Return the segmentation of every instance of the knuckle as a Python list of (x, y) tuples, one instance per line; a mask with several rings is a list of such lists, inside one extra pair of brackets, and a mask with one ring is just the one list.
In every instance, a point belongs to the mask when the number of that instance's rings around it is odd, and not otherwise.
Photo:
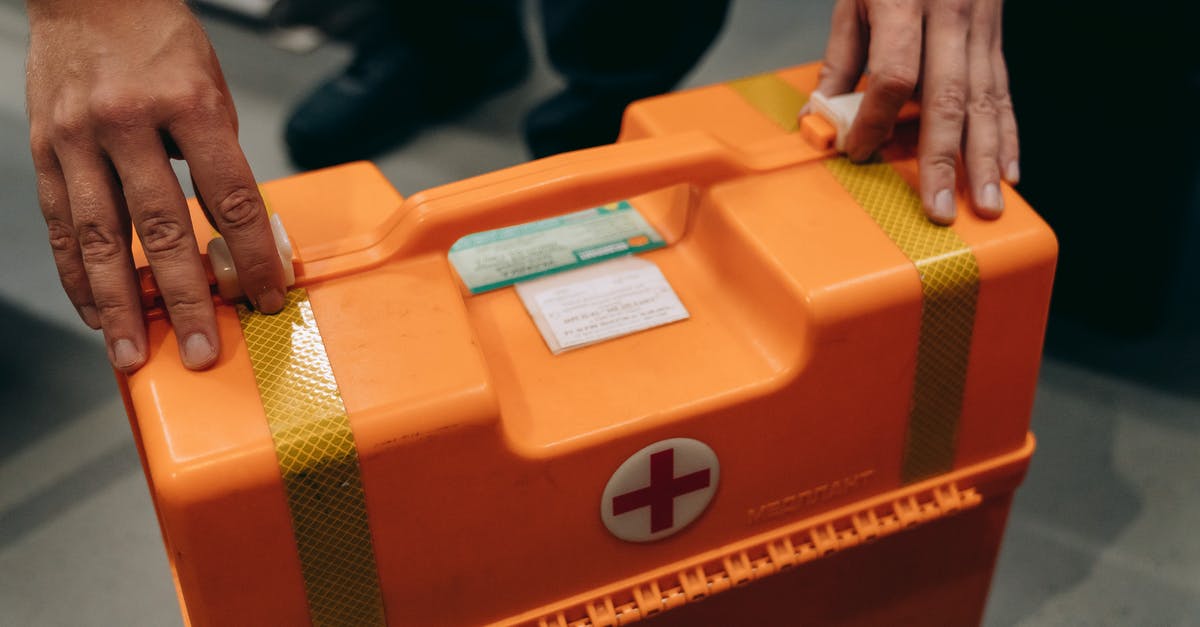
[(1006, 91), (1005, 93), (999, 94), (993, 99), (993, 103), (996, 108), (998, 114), (1012, 114), (1014, 109), (1011, 97)]
[(982, 116), (989, 117), (995, 117), (999, 111), (993, 94), (989, 91), (984, 91), (973, 95), (968, 104), (967, 112), (973, 117), (978, 117)]
[(177, 324), (180, 317), (202, 317), (211, 302), (211, 297), (208, 293), (198, 294), (191, 290), (177, 290), (163, 296), (163, 303), (171, 313)]
[(85, 222), (78, 226), (76, 235), (84, 262), (90, 264), (107, 264), (121, 259), (125, 253), (120, 237), (112, 230), (105, 225), (93, 222)]
[(923, 156), (921, 160), (921, 167), (935, 171), (939, 170), (953, 172), (956, 166), (957, 155), (955, 151), (938, 151)]
[(220, 91), (207, 82), (192, 81), (187, 83), (175, 93), (171, 100), (172, 106), (176, 116), (197, 116), (208, 119), (219, 115), (224, 108), (224, 98)]
[(51, 138), (51, 134), (45, 129), (40, 127), (31, 127), (30, 134), (30, 149), (34, 165), (37, 169), (42, 170), (49, 168), (56, 160), (56, 155)]
[(969, 21), (972, 13), (972, 0), (944, 0), (941, 4), (941, 10), (945, 13), (947, 17), (953, 18), (954, 21), (964, 23)]
[(933, 96), (929, 105), (933, 113), (941, 117), (954, 120), (962, 118), (965, 113), (967, 99), (964, 89), (959, 85), (953, 84), (941, 87)]
[(49, 218), (46, 220), (50, 245), (54, 253), (72, 253), (79, 249), (79, 244), (76, 237), (74, 228), (64, 220), (57, 218)]
[(77, 306), (91, 304), (92, 298), (86, 271), (81, 263), (72, 256), (64, 255), (55, 250), (55, 262), (58, 272), (60, 283), (70, 302)]
[(881, 69), (873, 75), (871, 80), (875, 82), (878, 90), (889, 98), (899, 101), (907, 99), (913, 92), (916, 86), (917, 78), (917, 73), (914, 69), (892, 66)]
[(101, 320), (105, 322), (106, 327), (114, 321), (120, 321), (127, 320), (139, 315), (139, 312), (135, 311), (136, 304), (120, 297), (116, 294), (97, 292), (94, 298), (94, 304)]
[(152, 104), (150, 100), (139, 96), (123, 93), (102, 93), (95, 94), (89, 103), (89, 111), (92, 118), (101, 126), (113, 128), (126, 128), (147, 124), (150, 117)]
[(179, 252), (183, 250), (189, 241), (189, 232), (187, 226), (176, 216), (166, 213), (157, 213), (144, 218), (139, 224), (138, 232), (144, 249), (150, 255), (160, 255)]
[(238, 186), (220, 196), (212, 209), (214, 216), (220, 223), (223, 228), (242, 229), (255, 224), (266, 217), (262, 208), (257, 191), (245, 186)]
[(51, 118), (51, 132), (52, 138), (69, 143), (73, 143), (91, 136), (91, 126), (89, 118), (85, 111), (73, 107), (61, 106), (54, 111)]

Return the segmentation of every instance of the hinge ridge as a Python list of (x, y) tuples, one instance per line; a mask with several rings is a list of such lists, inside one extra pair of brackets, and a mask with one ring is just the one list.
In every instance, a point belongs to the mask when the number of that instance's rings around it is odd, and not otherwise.
[(539, 627), (616, 627), (633, 623), (653, 615), (708, 597), (836, 552), (875, 540), (979, 505), (984, 499), (976, 488), (959, 489), (953, 481), (899, 499), (867, 507), (836, 519), (796, 530), (788, 530), (749, 549), (733, 552), (713, 561), (683, 569), (670, 579), (671, 587), (663, 587), (668, 580), (664, 578), (643, 581), (614, 595), (604, 595), (541, 618), (535, 624)]

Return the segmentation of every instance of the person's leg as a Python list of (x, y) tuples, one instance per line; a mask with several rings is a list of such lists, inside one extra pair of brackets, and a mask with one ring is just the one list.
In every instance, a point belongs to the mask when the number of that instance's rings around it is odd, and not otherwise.
[(1051, 346), (1055, 345), (1058, 322), (1075, 322), (1116, 335), (1145, 336), (1159, 328), (1169, 313), (1170, 296), (1179, 280), (1189, 222), (1196, 203), (1196, 182), (1200, 137), (1200, 63), (1179, 46), (1196, 22), (1194, 4), (1183, 3), (1155, 11), (1131, 11), (1115, 0), (1090, 3), (1091, 10), (1082, 14), (1071, 4), (1016, 0), (1005, 4), (1004, 44), (1020, 138), (1020, 191), (1056, 231), (1061, 245), (1052, 303)]
[(407, 1), (380, 3), (380, 19), (358, 43), (354, 61), (341, 73), (328, 79), (298, 105), (287, 122), (285, 138), (291, 157), (298, 166), (307, 169), (370, 157), (405, 140), (424, 125), (462, 112), (485, 98), (514, 85), (527, 75), (529, 61), (522, 28), (520, 6), (518, 0), (437, 0), (426, 2)]
[(729, 0), (541, 0), (543, 26), (551, 65), (566, 79), (567, 89), (532, 110), (526, 119), (526, 137), (531, 153), (536, 157), (615, 141), (624, 107), (633, 100), (669, 91), (691, 70), (716, 37), (724, 21)]

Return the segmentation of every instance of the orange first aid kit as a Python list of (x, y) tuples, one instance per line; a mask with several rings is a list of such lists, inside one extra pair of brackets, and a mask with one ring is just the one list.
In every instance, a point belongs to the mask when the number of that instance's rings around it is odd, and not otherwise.
[[(152, 354), (144, 368), (121, 382), (186, 619), (190, 625), (458, 625), (611, 626), (650, 620), (652, 625), (967, 625), (979, 623), (1011, 499), (1035, 446), (1028, 431), (1056, 253), (1052, 232), (1016, 193), (1004, 186), (1005, 214), (991, 222), (975, 216), (961, 196), (953, 227), (928, 223), (916, 195), (915, 124), (902, 124), (875, 163), (853, 165), (832, 150), (834, 124), (796, 116), (816, 83), (816, 66), (804, 66), (636, 102), (628, 108), (617, 144), (543, 159), (401, 198), (374, 167), (358, 163), (266, 183), (263, 195), (290, 235), (296, 280), (284, 312), (270, 317), (216, 296), (222, 356), (209, 372), (185, 371), (150, 275), (143, 273)], [(573, 264), (564, 273), (554, 257), (568, 248)], [(196, 233), (211, 233), (196, 210)]]

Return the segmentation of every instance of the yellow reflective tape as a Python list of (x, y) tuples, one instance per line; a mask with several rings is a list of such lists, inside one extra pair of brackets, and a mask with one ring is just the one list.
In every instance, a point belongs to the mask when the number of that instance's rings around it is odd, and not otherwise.
[(799, 127), (797, 116), (800, 110), (808, 101), (808, 95), (801, 92), (772, 72), (730, 81), (725, 83), (737, 92), (759, 111), (768, 117), (786, 131), (791, 132), (797, 131)]
[(383, 625), (384, 613), (356, 448), (345, 409), (305, 289), (290, 290), (284, 310), (276, 315), (262, 315), (239, 304), (238, 313), (285, 488), (312, 621), (314, 625)]
[[(908, 484), (952, 469), (976, 307), (979, 275), (975, 255), (953, 230), (931, 224), (924, 215), (919, 198), (904, 179), (887, 164), (855, 165), (842, 157), (825, 162), (834, 176), (917, 268), (921, 279), (923, 296), (916, 367), (903, 460), (902, 479)], [(726, 83), (758, 110), (789, 133), (798, 129), (797, 113), (808, 97), (774, 74), (763, 74)]]
[(825, 161), (832, 174), (917, 268), (921, 281), (923, 296), (916, 365), (901, 478), (908, 483), (952, 470), (958, 425), (961, 411), (977, 301), (979, 274), (977, 262), (972, 250), (952, 229), (933, 225), (924, 215), (919, 198), (908, 183), (890, 165), (883, 163), (856, 165), (843, 157)]

